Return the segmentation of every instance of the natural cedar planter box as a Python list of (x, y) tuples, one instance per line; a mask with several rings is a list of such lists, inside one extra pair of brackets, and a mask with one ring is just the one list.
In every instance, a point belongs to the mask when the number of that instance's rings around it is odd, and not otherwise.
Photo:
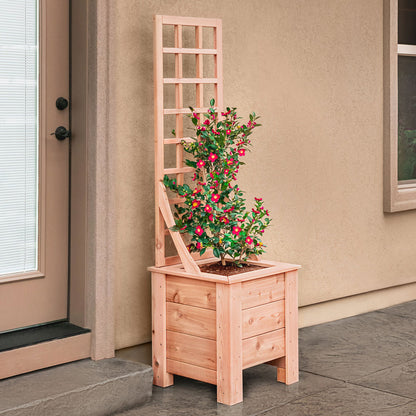
[[(163, 387), (172, 386), (174, 374), (217, 385), (217, 402), (230, 405), (243, 401), (242, 370), (265, 362), (277, 367), (277, 380), (289, 384), (298, 382), (298, 334), (297, 271), (301, 266), (291, 264), (266, 261), (249, 261), (254, 265), (261, 266), (261, 269), (227, 276), (208, 273), (188, 273), (181, 264), (161, 267), (149, 267), (152, 274), (153, 340), (153, 360), (154, 384)], [(218, 260), (211, 258), (197, 262), (199, 266)]]
[[(187, 136), (182, 117), (194, 112), (199, 115), (206, 113), (203, 84), (214, 84), (214, 100), (217, 110), (211, 117), (216, 113), (220, 115), (223, 109), (222, 34), (221, 19), (168, 16), (154, 16), (154, 63), (155, 143), (155, 260), (156, 266), (148, 268), (152, 273), (153, 343), (154, 384), (163, 387), (172, 386), (174, 374), (188, 377), (217, 385), (217, 401), (230, 405), (243, 401), (242, 370), (263, 363), (268, 363), (277, 367), (277, 380), (289, 384), (298, 381), (298, 370), (297, 265), (265, 261), (249, 261), (254, 265), (258, 265), (259, 269), (227, 276), (201, 271), (200, 266), (218, 261), (208, 250), (202, 255), (189, 253), (178, 230), (174, 231), (175, 223), (171, 208), (184, 202), (184, 198), (168, 196), (165, 186), (165, 175), (175, 175), (177, 185), (184, 184), (186, 174), (195, 173), (195, 167), (184, 165), (183, 143), (192, 143), (194, 139)], [(196, 78), (183, 78), (183, 54), (196, 56)], [(196, 106), (192, 111), (184, 101), (184, 84), (196, 86)], [(215, 79), (204, 77), (203, 55), (213, 55)], [(183, 46), (183, 27), (193, 27), (195, 35), (194, 49)], [(176, 167), (165, 167), (165, 146), (175, 146)], [(166, 107), (164, 102), (165, 92), (164, 87), (169, 84), (175, 87), (175, 103)], [(166, 235), (171, 236), (179, 257), (166, 257)], [(164, 56), (174, 54), (175, 58), (170, 73), (175, 74), (175, 78), (163, 76), (169, 66), (169, 61), (164, 61)], [(168, 134), (169, 120), (174, 117), (174, 138)], [(206, 27), (210, 28), (211, 42), (205, 42), (203, 32)], [(245, 154), (245, 146), (236, 145), (240, 149), (233, 163)], [(220, 200), (211, 195), (210, 209)], [(170, 32), (171, 43), (174, 47), (166, 47)], [(230, 126), (230, 131), (223, 134), (235, 136)], [(246, 125), (244, 136), (250, 134)], [(164, 26), (174, 30), (164, 32)], [(212, 45), (213, 49), (207, 49), (205, 44)], [(198, 116), (192, 121), (198, 125)], [(257, 118), (253, 114), (250, 123)], [(225, 129), (217, 124), (216, 129)], [(255, 242), (246, 240), (247, 245)]]

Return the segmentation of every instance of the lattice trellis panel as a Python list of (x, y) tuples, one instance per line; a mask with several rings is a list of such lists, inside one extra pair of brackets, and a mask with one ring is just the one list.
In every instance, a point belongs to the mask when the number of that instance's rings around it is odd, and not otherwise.
[[(214, 96), (219, 113), (223, 107), (222, 36), (222, 23), (220, 19), (181, 17), (156, 15), (154, 19), (154, 102), (155, 124), (155, 188), (156, 210), (156, 233), (155, 237), (156, 257), (156, 266), (162, 266), (181, 261), (186, 271), (196, 273), (201, 273), (193, 257), (188, 251), (179, 233), (167, 229), (175, 224), (170, 206), (181, 201), (176, 198), (169, 200), (162, 181), (165, 174), (170, 175), (176, 175), (177, 183), (182, 184), (184, 180), (184, 173), (192, 173), (195, 169), (183, 165), (183, 141), (188, 142), (193, 140), (189, 137), (184, 137), (184, 117), (191, 112), (187, 105), (192, 105), (197, 113), (206, 113), (209, 109), (204, 107), (204, 84), (214, 84)], [(183, 55), (195, 55), (195, 77), (189, 78), (183, 78), (184, 68)], [(195, 48), (183, 47), (183, 26), (194, 28), (195, 32)], [(176, 146), (176, 166), (172, 168), (165, 168), (165, 146)], [(175, 108), (166, 108), (164, 103), (165, 89), (169, 85), (175, 85)], [(172, 258), (166, 258), (165, 237), (170, 234), (180, 256)], [(214, 78), (204, 77), (204, 55), (212, 55), (214, 59)], [(195, 86), (195, 103), (184, 105), (184, 84), (190, 84)], [(165, 117), (175, 115), (175, 138), (168, 138), (165, 129)], [(174, 78), (163, 77), (167, 64), (163, 59), (168, 55), (174, 55)], [(163, 40), (168, 41), (164, 35), (164, 29), (167, 25), (173, 27), (171, 43), (175, 47), (164, 47)], [(208, 39), (204, 34), (204, 28), (212, 28), (210, 34), (214, 39)], [(213, 48), (204, 48), (205, 43), (212, 44)]]

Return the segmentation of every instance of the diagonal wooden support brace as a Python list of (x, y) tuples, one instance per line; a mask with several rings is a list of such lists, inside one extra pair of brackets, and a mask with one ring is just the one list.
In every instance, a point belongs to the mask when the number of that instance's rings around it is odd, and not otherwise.
[(185, 269), (188, 273), (192, 273), (200, 275), (201, 273), (199, 268), (195, 261), (192, 257), (187, 248), (179, 232), (177, 231), (172, 231), (171, 229), (175, 224), (172, 212), (171, 211), (169, 202), (164, 184), (160, 182), (159, 191), (159, 204), (160, 210), (165, 221), (166, 225), (169, 229), (170, 234), (177, 250), (179, 256)]

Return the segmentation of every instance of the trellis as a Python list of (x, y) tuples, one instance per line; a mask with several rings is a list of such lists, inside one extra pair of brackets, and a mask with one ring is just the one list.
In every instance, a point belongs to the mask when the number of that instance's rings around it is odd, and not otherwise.
[[(194, 139), (184, 136), (184, 118), (191, 112), (188, 107), (184, 107), (183, 92), (184, 83), (195, 85), (196, 95), (195, 112), (199, 114), (205, 113), (209, 110), (204, 105), (204, 84), (213, 84), (217, 111), (221, 111), (223, 104), (222, 42), (222, 23), (220, 19), (162, 16), (157, 14), (154, 21), (154, 68), (155, 142), (155, 201), (156, 205), (155, 262), (157, 267), (174, 264), (181, 262), (187, 272), (200, 273), (199, 267), (193, 258), (200, 254), (190, 255), (180, 234), (169, 229), (174, 225), (174, 221), (170, 206), (183, 202), (178, 198), (168, 199), (167, 193), (163, 183), (163, 175), (176, 175), (177, 184), (184, 184), (184, 174), (193, 172), (195, 168), (184, 166), (183, 161), (183, 142), (190, 142)], [(195, 55), (196, 71), (194, 78), (183, 78), (183, 58), (184, 54)], [(195, 48), (183, 48), (183, 30), (184, 26), (193, 27), (195, 31)], [(165, 85), (175, 85), (175, 108), (164, 108), (164, 91)], [(165, 146), (176, 146), (176, 167), (166, 169), (164, 157)], [(174, 54), (175, 78), (164, 77), (164, 57), (168, 54)], [(212, 55), (214, 59), (214, 78), (204, 77), (203, 62), (204, 55)], [(169, 115), (175, 115), (175, 138), (167, 138), (164, 129), (165, 117)], [(163, 47), (163, 32), (164, 26), (173, 26), (174, 47)], [(171, 236), (179, 256), (166, 257), (166, 239), (167, 234)], [(203, 27), (212, 28), (212, 49), (203, 48), (204, 44)], [(209, 251), (204, 257), (211, 256)]]
[[(213, 262), (212, 252), (207, 251), (203, 256), (190, 254), (179, 232), (172, 231), (171, 227), (175, 224), (171, 206), (182, 202), (184, 198), (169, 198), (163, 182), (164, 175), (175, 175), (178, 184), (184, 184), (184, 175), (195, 170), (183, 164), (183, 143), (194, 140), (184, 134), (184, 117), (191, 113), (190, 109), (184, 106), (184, 85), (195, 85), (195, 96), (194, 111), (200, 115), (209, 111), (204, 106), (204, 84), (214, 84), (214, 97), (218, 113), (223, 109), (222, 47), (222, 28), (220, 19), (161, 16), (155, 16), (154, 28), (155, 140), (156, 265), (147, 269), (152, 272), (152, 353), (154, 384), (163, 387), (172, 386), (174, 374), (217, 385), (217, 401), (231, 405), (243, 400), (243, 369), (262, 363), (268, 363), (277, 367), (277, 380), (290, 384), (298, 381), (297, 308), (297, 275), (298, 265), (270, 261), (248, 260), (252, 264), (257, 265), (260, 269), (229, 276), (201, 272), (199, 265)], [(195, 55), (195, 77), (190, 78), (184, 77), (183, 60), (184, 55)], [(164, 94), (166, 85), (175, 85), (175, 108), (164, 108)], [(195, 48), (183, 46), (183, 27), (192, 27), (195, 32)], [(204, 77), (203, 57), (207, 55), (214, 56), (214, 74), (212, 78)], [(164, 76), (164, 57), (174, 54), (174, 78)], [(165, 167), (165, 146), (175, 146), (175, 167)], [(165, 116), (175, 116), (175, 137), (167, 137), (165, 130)], [(169, 234), (172, 238), (179, 256), (167, 257), (165, 239)], [(211, 28), (213, 48), (204, 48), (204, 28)], [(170, 26), (173, 47), (163, 45), (165, 26)]]

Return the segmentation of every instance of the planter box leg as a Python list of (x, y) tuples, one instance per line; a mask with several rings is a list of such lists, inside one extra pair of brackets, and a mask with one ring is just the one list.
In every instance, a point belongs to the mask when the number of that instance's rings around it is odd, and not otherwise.
[(167, 387), (173, 384), (173, 375), (167, 372), (166, 361), (166, 350), (167, 352), (166, 343), (166, 277), (164, 274), (152, 272), (152, 350), (153, 372), (154, 376), (153, 380), (153, 384), (162, 387)]
[(286, 356), (275, 360), (271, 363), (277, 367), (277, 380), (286, 384), (292, 384), (299, 381), (298, 356), (298, 299), (297, 276), (297, 271), (285, 272), (285, 346)]
[(217, 329), (217, 401), (224, 404), (231, 405), (241, 402), (243, 398), (242, 357), (242, 315), (240, 294), (241, 290), (241, 283), (238, 283), (230, 285), (217, 283), (216, 289)]

